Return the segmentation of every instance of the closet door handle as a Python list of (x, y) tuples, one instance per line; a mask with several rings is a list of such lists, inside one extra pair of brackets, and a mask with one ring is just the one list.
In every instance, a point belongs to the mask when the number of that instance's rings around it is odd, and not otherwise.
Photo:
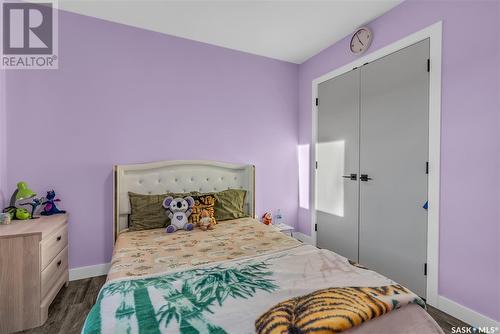
[(366, 174), (361, 174), (360, 176), (360, 180), (366, 182), (370, 180), (371, 180), (373, 179)]
[(353, 173), (349, 175), (345, 175), (341, 177), (346, 178), (347, 178), (351, 180), (357, 180), (357, 174)]

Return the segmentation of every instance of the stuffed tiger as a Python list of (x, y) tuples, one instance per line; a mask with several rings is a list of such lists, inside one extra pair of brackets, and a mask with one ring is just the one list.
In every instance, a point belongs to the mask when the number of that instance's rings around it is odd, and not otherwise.
[(189, 217), (189, 222), (197, 226), (199, 222), (202, 217), (201, 216), (202, 211), (205, 210), (209, 213), (211, 220), (212, 225), (215, 225), (217, 223), (214, 216), (215, 212), (214, 208), (216, 200), (213, 195), (201, 195), (197, 196), (193, 196), (195, 201), (193, 206), (191, 215)]
[(287, 300), (276, 305), (259, 317), (255, 324), (257, 334), (303, 334), (307, 333), (324, 334), (337, 333), (359, 325), (366, 321), (384, 314), (402, 305), (414, 302), (423, 303), (418, 297), (401, 285), (391, 285), (379, 287), (355, 287), (329, 288), (316, 291), (307, 295)]

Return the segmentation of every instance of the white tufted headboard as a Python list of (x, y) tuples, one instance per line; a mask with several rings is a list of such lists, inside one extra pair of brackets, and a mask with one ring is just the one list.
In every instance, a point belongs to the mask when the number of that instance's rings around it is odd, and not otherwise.
[(162, 194), (171, 192), (178, 193), (195, 191), (204, 192), (214, 192), (232, 188), (247, 189), (245, 212), (253, 218), (255, 214), (255, 167), (251, 165), (242, 165), (210, 161), (180, 160), (178, 161), (167, 161), (139, 164), (114, 166), (114, 233), (115, 241), (119, 233), (128, 228), (128, 216), (130, 212), (130, 205), (128, 191), (143, 194)]

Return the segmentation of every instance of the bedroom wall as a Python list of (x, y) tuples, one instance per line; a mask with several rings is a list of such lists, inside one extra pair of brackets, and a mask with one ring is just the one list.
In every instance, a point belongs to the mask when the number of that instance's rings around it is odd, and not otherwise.
[[(280, 208), (290, 224), (296, 223), (298, 190), (297, 175), (297, 95), (298, 65), (191, 41), (79, 15), (61, 12), (59, 23), (59, 70), (8, 71), (6, 89), (9, 145), (7, 171), (9, 190), (21, 178), (40, 194), (53, 186), (71, 216), (69, 224), (70, 268), (99, 264), (110, 261), (113, 243), (112, 228), (112, 165), (179, 159), (205, 159), (256, 165), (256, 212)], [(17, 128), (30, 136), (18, 136)]]
[[(500, 137), (499, 64), (500, 1), (407, 1), (368, 24), (375, 36), (370, 51), (376, 50), (438, 21), (443, 20), (442, 88), (441, 177), (440, 248), (439, 294), (496, 320), (500, 320), (500, 260), (499, 237), (500, 214), (499, 209), (500, 198), (499, 173)], [(349, 53), (349, 36), (301, 64), (299, 71), (299, 145), (307, 148), (311, 142), (311, 90), (312, 80), (341, 66), (352, 62), (356, 57)], [(299, 207), (299, 231), (310, 235), (311, 227), (310, 212), (305, 204)], [(307, 188), (300, 191), (308, 193)]]

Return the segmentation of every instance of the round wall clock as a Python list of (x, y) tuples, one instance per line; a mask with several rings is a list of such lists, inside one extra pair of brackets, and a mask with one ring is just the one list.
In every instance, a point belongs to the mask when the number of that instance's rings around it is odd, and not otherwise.
[(370, 29), (366, 27), (362, 27), (356, 31), (351, 39), (350, 45), (350, 49), (352, 53), (356, 54), (360, 54), (367, 50), (369, 47), (371, 43), (373, 35)]

